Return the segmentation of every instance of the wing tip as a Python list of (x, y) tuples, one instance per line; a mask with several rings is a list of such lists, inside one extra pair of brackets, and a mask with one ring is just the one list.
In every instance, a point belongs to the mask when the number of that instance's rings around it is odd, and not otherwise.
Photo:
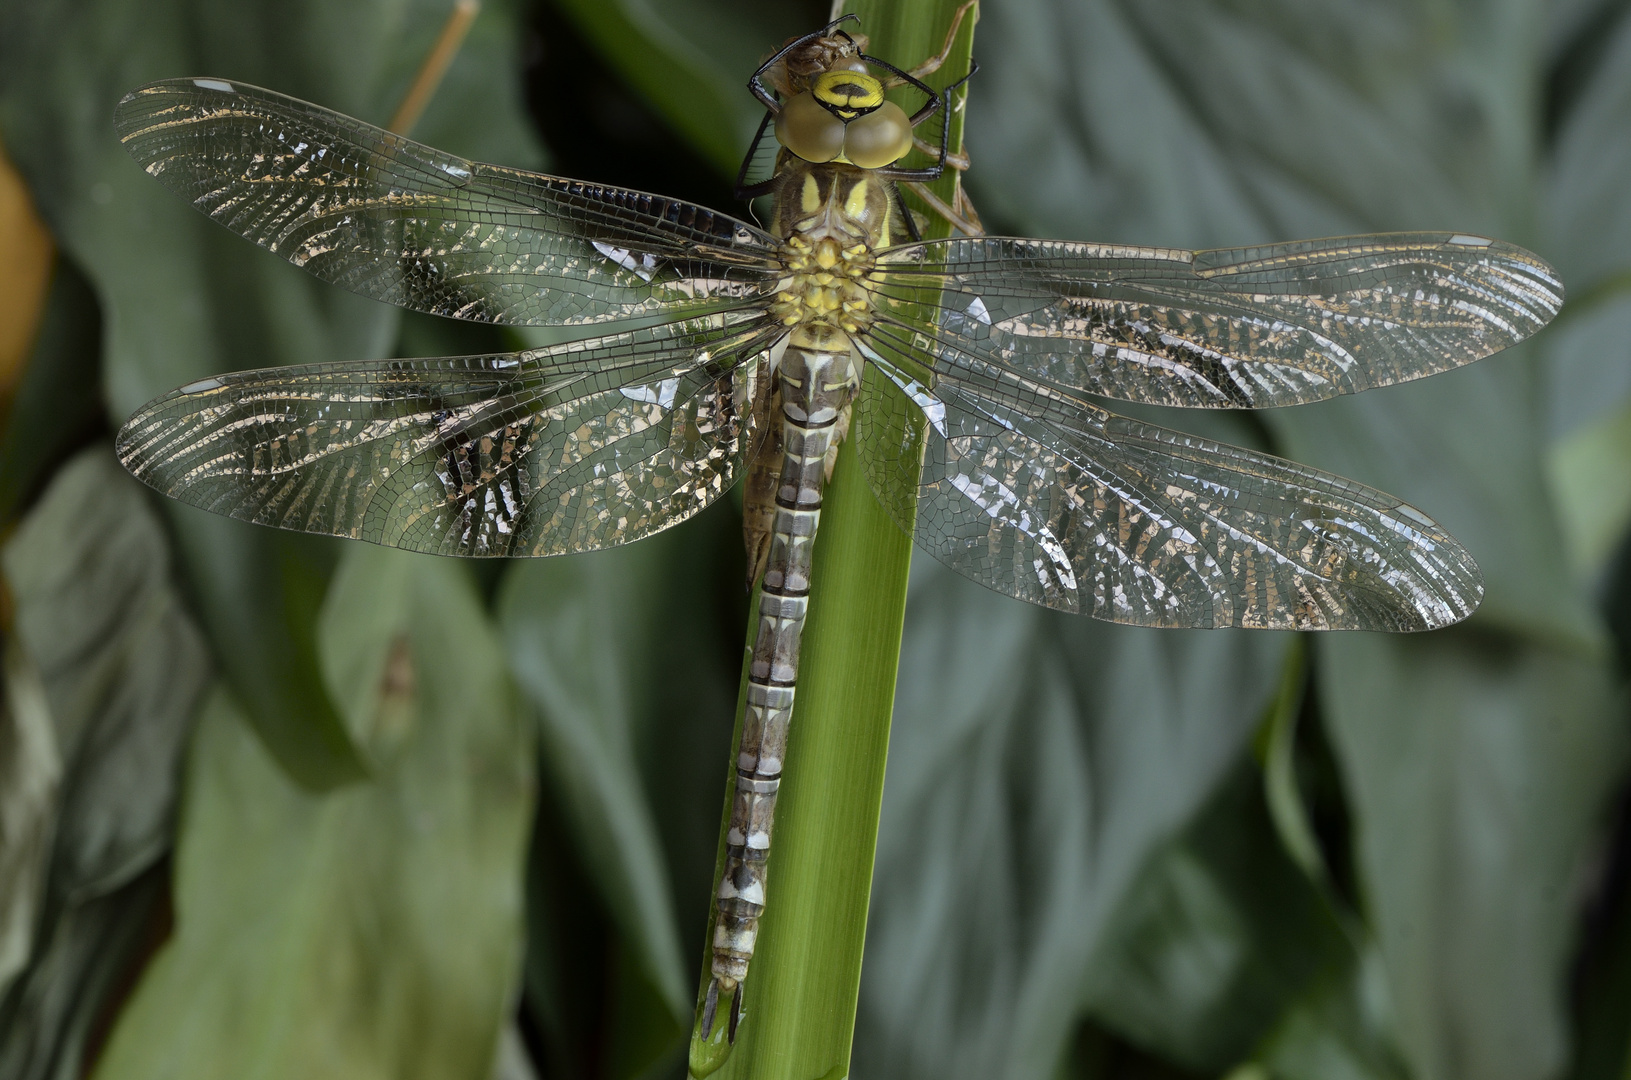
[(115, 456), (128, 471), (133, 471), (132, 462), (135, 457), (134, 445), (136, 436), (133, 429), (137, 421), (146, 411), (145, 407), (125, 421), (115, 434), (113, 445)]
[(1535, 305), (1533, 312), (1542, 327), (1550, 322), (1560, 311), (1566, 300), (1566, 292), (1561, 276), (1552, 264), (1532, 251), (1515, 244), (1499, 241), (1491, 241), (1486, 249), (1489, 258), (1509, 275), (1517, 276), (1534, 295)]
[[(1485, 593), (1485, 583), (1481, 570), (1469, 551), (1437, 523), (1431, 523), (1435, 533), (1431, 546), (1418, 546), (1421, 573), (1413, 577), (1415, 587), (1408, 596), (1401, 590), (1399, 594), (1420, 618), (1420, 625), (1399, 627), (1404, 632), (1421, 632), (1444, 629), (1466, 620), (1481, 606)], [(1431, 520), (1407, 504), (1401, 503), (1396, 512), (1413, 519)]]
[(151, 414), (152, 406), (151, 402), (137, 411), (116, 432), (113, 447), (116, 459), (128, 473), (148, 486), (158, 490), (156, 479), (152, 474), (151, 461), (143, 451), (143, 440), (140, 429)]
[(1470, 233), (1439, 234), (1441, 247), (1479, 253), (1486, 266), (1493, 272), (1507, 276), (1515, 287), (1528, 294), (1524, 312), (1534, 318), (1537, 324), (1522, 336), (1527, 337), (1546, 325), (1559, 313), (1566, 299), (1565, 288), (1557, 269), (1544, 258), (1517, 244)]
[(114, 452), (121, 465), (133, 476), (164, 494), (176, 497), (174, 493), (165, 489), (155, 471), (162, 463), (162, 457), (155, 457), (152, 452), (155, 434), (154, 426), (175, 400), (211, 389), (218, 389), (234, 379), (229, 374), (199, 380), (159, 395), (135, 410), (115, 433), (113, 443)]
[(134, 88), (120, 98), (113, 109), (114, 125), (124, 143), (146, 128), (145, 122), (154, 110), (151, 105), (154, 99), (163, 96), (204, 91), (226, 94), (242, 94), (242, 85), (232, 80), (211, 76), (173, 78), (153, 81)]

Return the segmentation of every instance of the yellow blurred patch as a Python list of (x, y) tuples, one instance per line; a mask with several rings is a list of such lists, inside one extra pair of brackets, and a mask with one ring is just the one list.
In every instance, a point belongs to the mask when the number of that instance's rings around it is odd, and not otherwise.
[(0, 149), (0, 397), (12, 390), (33, 344), (39, 326), (51, 274), (54, 242), (38, 216), (24, 181)]

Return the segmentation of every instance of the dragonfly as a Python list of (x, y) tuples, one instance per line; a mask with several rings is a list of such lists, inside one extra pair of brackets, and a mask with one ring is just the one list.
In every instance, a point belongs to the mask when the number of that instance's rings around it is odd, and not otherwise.
[[(1427, 514), (1381, 491), (1289, 461), (1117, 415), (1101, 399), (1200, 409), (1284, 407), (1412, 380), (1486, 357), (1537, 332), (1564, 300), (1558, 274), (1538, 256), (1501, 241), (1455, 232), (1386, 234), (1198, 251), (975, 235), (923, 240), (898, 191), (946, 168), (950, 94), (864, 52), (865, 38), (836, 22), (781, 49), (749, 81), (779, 146), (770, 178), (741, 191), (774, 199), (767, 227), (674, 198), (466, 160), (315, 105), (224, 78), (178, 78), (137, 88), (116, 107), (117, 134), (145, 170), (215, 221), (327, 282), (414, 311), (490, 324), (582, 328), (578, 340), (511, 353), (321, 364), (227, 373), (182, 386), (139, 409), (117, 434), (116, 453), (134, 475), (168, 497), (249, 522), (457, 557), (550, 556), (626, 544), (686, 521), (745, 478), (744, 537), (759, 584), (758, 616), (700, 1032), (706, 1040), (722, 1014), (733, 1042), (766, 892), (773, 814), (787, 747), (822, 498), (839, 440), (848, 438), (877, 498), (934, 558), (988, 588), (1050, 608), (1138, 626), (1421, 631), (1463, 620), (1482, 600), (1482, 580), (1472, 556)], [(934, 165), (914, 171), (900, 163), (934, 117), (943, 127)], [(892, 84), (928, 95), (915, 114), (888, 103)]]

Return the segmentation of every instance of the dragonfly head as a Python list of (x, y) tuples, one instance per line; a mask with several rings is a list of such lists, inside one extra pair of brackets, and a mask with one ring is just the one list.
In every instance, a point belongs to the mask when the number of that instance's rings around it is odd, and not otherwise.
[(776, 116), (774, 130), (780, 144), (805, 161), (820, 163), (837, 161), (868, 169), (887, 167), (905, 155), (913, 147), (911, 120), (902, 108), (885, 98), (882, 83), (868, 71), (865, 61), (852, 57), (810, 79), (810, 88), (789, 98)]

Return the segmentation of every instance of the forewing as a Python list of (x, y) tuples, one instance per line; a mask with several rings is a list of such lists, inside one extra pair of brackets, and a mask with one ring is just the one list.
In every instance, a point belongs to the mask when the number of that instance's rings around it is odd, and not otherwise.
[[(1382, 492), (1295, 463), (1130, 420), (1050, 388), (1026, 387), (997, 371), (985, 385), (943, 380), (931, 390), (910, 380), (905, 343), (882, 331), (871, 338), (878, 355), (869, 365), (855, 421), (860, 455), (881, 501), (901, 520), (905, 502), (897, 480), (900, 461), (922, 454), (923, 469), (915, 506), (915, 539), (950, 568), (995, 590), (1038, 604), (1121, 623), (1166, 627), (1416, 630), (1445, 626), (1469, 615), (1483, 596), (1481, 578), (1468, 552), (1426, 516)], [(891, 420), (913, 406), (928, 414), (919, 436), (900, 438)]]
[(920, 303), (937, 280), (944, 283), (933, 331), (941, 345), (936, 370), (950, 375), (994, 363), (1055, 387), (1131, 401), (1185, 407), (1263, 407), (1302, 403), (1427, 376), (1487, 356), (1532, 335), (1558, 313), (1564, 295), (1555, 271), (1540, 258), (1512, 245), (1458, 233), (1375, 235), (1197, 252), (1002, 238), (963, 238), (897, 247), (882, 253), (878, 290), (886, 306)]
[(413, 550), (464, 556), (546, 555), (602, 548), (641, 538), (692, 516), (729, 487), (757, 434), (751, 406), (757, 381), (768, 377), (768, 349), (778, 331), (758, 323), (728, 328), (716, 317), (513, 354), (285, 367), (218, 376), (174, 391), (138, 411), (119, 432), (116, 452), (129, 471), (162, 493), (207, 510), (263, 525), (356, 538)]
[(740, 221), (679, 200), (467, 161), (323, 108), (252, 86), (215, 79), (179, 79), (150, 84), (125, 96), (115, 111), (115, 127), (130, 153), (150, 173), (215, 221), (326, 280), (366, 296), (432, 314), (503, 324), (583, 324), (641, 316), (690, 316), (747, 304), (775, 274), (770, 236)]

